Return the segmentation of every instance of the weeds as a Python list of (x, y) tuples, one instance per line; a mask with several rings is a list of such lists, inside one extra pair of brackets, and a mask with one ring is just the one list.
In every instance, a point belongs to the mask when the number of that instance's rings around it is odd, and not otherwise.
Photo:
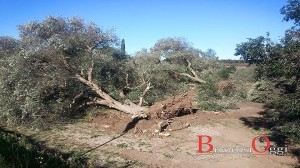
[[(238, 108), (236, 104), (234, 103), (245, 100), (248, 98), (248, 93), (245, 86), (246, 81), (240, 81), (240, 83), (236, 82), (235, 80), (217, 81), (219, 78), (213, 74), (205, 78), (206, 82), (206, 83), (200, 85), (200, 92), (198, 96), (199, 104), (199, 108), (204, 110), (211, 111), (224, 111), (227, 109), (236, 109)], [(217, 72), (220, 77), (220, 74), (222, 79), (222, 75), (226, 76), (232, 73), (236, 74), (241, 69), (237, 69), (233, 66), (229, 67), (227, 67), (223, 68)], [(249, 73), (253, 71), (252, 68), (249, 72)], [(233, 76), (229, 78), (235, 78), (233, 74)], [(250, 78), (249, 79), (245, 79), (251, 81)], [(242, 69), (246, 69), (248, 68), (244, 68)], [(246, 70), (241, 70), (244, 71)], [(251, 79), (253, 78), (252, 76)]]
[[(45, 168), (50, 167), (72, 167), (72, 165), (76, 165), (76, 167), (85, 167), (86, 163), (85, 158), (76, 156), (72, 156), (72, 154), (62, 153), (56, 150), (52, 149), (48, 149), (44, 146), (36, 142), (32, 139), (20, 134), (11, 132), (1, 129), (0, 132), (0, 167), (7, 167), (8, 164), (12, 167), (21, 167), (28, 168), (41, 167)], [(73, 158), (72, 160), (68, 160), (68, 158)]]
[(128, 146), (128, 145), (124, 143), (117, 144), (117, 147), (120, 148), (127, 148)]
[(229, 75), (234, 73), (236, 71), (236, 67), (235, 66), (231, 66), (229, 67), (224, 67), (218, 71), (218, 76), (225, 80), (229, 78)]
[(255, 66), (250, 66), (252, 67), (238, 68), (237, 69), (231, 77), (235, 82), (243, 84), (244, 83), (254, 83), (255, 81)]

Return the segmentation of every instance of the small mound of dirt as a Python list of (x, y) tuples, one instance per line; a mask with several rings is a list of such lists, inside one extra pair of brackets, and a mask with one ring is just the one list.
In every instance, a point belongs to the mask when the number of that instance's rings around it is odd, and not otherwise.
[(155, 103), (154, 105), (149, 108), (148, 113), (151, 117), (162, 119), (166, 120), (171, 118), (178, 117), (185, 115), (192, 114), (193, 112), (193, 108), (192, 103), (193, 99), (195, 96), (195, 90), (191, 90), (183, 94), (171, 97), (164, 101)]

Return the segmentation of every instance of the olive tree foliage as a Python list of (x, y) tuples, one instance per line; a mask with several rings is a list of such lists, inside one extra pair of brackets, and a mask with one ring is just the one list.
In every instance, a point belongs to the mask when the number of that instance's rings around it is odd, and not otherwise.
[(49, 17), (41, 22), (31, 22), (27, 24), (19, 26), (20, 36), (20, 41), (9, 38), (1, 37), (1, 48), (6, 48), (5, 53), (1, 53), (1, 64), (3, 64), (0, 77), (1, 79), (1, 119), (9, 122), (28, 123), (31, 121), (45, 121), (49, 122), (67, 118), (74, 116), (79, 109), (87, 105), (94, 104), (105, 106), (129, 113), (136, 113), (144, 109), (140, 106), (132, 104), (123, 104), (110, 95), (114, 88), (121, 88), (127, 84), (118, 81), (125, 81), (127, 72), (133, 71), (120, 61), (116, 61), (113, 56), (108, 51), (118, 40), (111, 30), (105, 31), (92, 23), (88, 23), (78, 18), (66, 19), (58, 17)]
[(19, 52), (21, 48), (21, 43), (17, 40), (13, 38), (6, 36), (0, 36), (0, 55), (1, 57), (10, 56), (14, 54)]
[(283, 72), (280, 82), (279, 81), (278, 86), (282, 91), (283, 93), (281, 97), (276, 101), (272, 104), (281, 112), (274, 117), (276, 118), (275, 122), (278, 122), (275, 128), (279, 135), (283, 136), (292, 142), (300, 144), (300, 80), (300, 28), (299, 30), (300, 22), (300, 0), (289, 0), (285, 6), (281, 10), (281, 14), (283, 14), (285, 21), (293, 20), (295, 25), (291, 29), (287, 30), (285, 36), (282, 40), (283, 50), (280, 64)]
[(1, 57), (0, 88), (1, 120), (11, 123), (20, 123), (41, 126), (41, 124), (62, 121), (78, 115), (86, 107), (92, 105), (106, 106), (135, 116), (144, 117), (143, 113), (148, 109), (143, 105), (150, 105), (155, 102), (163, 99), (167, 96), (181, 92), (186, 89), (188, 83), (205, 83), (199, 76), (203, 68), (203, 61), (200, 55), (201, 51), (194, 48), (183, 39), (177, 38), (160, 39), (150, 50), (136, 53), (133, 57), (118, 55), (123, 53), (114, 47), (120, 42), (112, 30), (104, 30), (92, 23), (86, 22), (79, 18), (66, 19), (58, 17), (49, 17), (40, 22), (35, 21), (19, 26), (20, 36), (19, 40), (7, 37), (0, 37)]
[(258, 37), (253, 39), (254, 38), (248, 38), (248, 40), (249, 41), (238, 44), (237, 45), (235, 51), (236, 51), (234, 55), (237, 56), (241, 56), (241, 59), (244, 59), (249, 65), (254, 64), (261, 64), (265, 59), (268, 55), (267, 47), (268, 47), (270, 40), (267, 33), (267, 37), (261, 36)]
[[(271, 59), (263, 66), (264, 70), (267, 75), (268, 79), (272, 81), (276, 84), (277, 89), (281, 91), (281, 95), (274, 101), (271, 102), (271, 106), (277, 109), (279, 112), (272, 115), (275, 124), (274, 129), (274, 134), (275, 134), (290, 142), (300, 144), (300, 79), (300, 42), (299, 37), (300, 31), (295, 29), (287, 30), (285, 36), (282, 40), (281, 48), (277, 48), (277, 52), (275, 58), (277, 59)], [(274, 75), (268, 75), (270, 74), (276, 74)]]
[(201, 56), (202, 51), (191, 46), (191, 45), (186, 39), (178, 37), (172, 37), (174, 38), (168, 37), (170, 38), (166, 38), (160, 39), (155, 43), (153, 47), (150, 48), (150, 52), (153, 56), (154, 55), (160, 59), (170, 63), (177, 64), (187, 64), (186, 60), (192, 61), (192, 60), (200, 58)]
[(149, 85), (151, 89), (145, 96), (145, 103), (149, 103), (147, 104), (150, 105), (155, 102), (165, 99), (166, 97), (182, 93), (188, 89), (188, 84), (202, 83), (205, 82), (199, 76), (202, 70), (204, 70), (203, 65), (203, 59), (200, 55), (201, 51), (192, 47), (185, 39), (176, 37), (174, 38), (166, 38), (158, 40), (149, 50), (143, 49), (135, 53), (131, 58), (129, 62), (133, 67), (135, 67), (138, 79), (138, 83), (135, 84), (136, 87), (131, 87), (132, 92), (127, 95), (130, 97), (141, 94)]
[(168, 65), (163, 66), (166, 67), (172, 68), (174, 69), (170, 69), (176, 74), (182, 76), (184, 76), (195, 82), (202, 83), (204, 83), (204, 81), (198, 77), (199, 73), (201, 70), (201, 53), (202, 51), (193, 47), (183, 38), (173, 37), (175, 38), (166, 38), (158, 40), (150, 50), (151, 55), (152, 55), (160, 59), (163, 63), (168, 64)]
[(300, 1), (298, 0), (288, 0), (287, 4), (281, 8), (280, 12), (284, 15), (284, 21), (290, 21), (290, 20), (294, 21), (295, 26), (300, 26)]

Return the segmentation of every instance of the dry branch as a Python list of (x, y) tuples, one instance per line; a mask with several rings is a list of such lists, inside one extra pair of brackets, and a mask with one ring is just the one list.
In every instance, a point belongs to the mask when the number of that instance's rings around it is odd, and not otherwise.
[(146, 93), (152, 88), (154, 87), (152, 86), (151, 85), (150, 81), (147, 85), (147, 86), (140, 97), (139, 106), (142, 106), (143, 100)]
[(195, 78), (199, 78), (198, 77), (196, 73), (191, 67), (191, 63), (187, 58), (186, 60), (188, 63), (188, 68)]
[(69, 107), (72, 108), (75, 103), (76, 103), (77, 99), (78, 99), (83, 96), (83, 92), (81, 92), (74, 97), (72, 102)]
[(187, 66), (189, 70), (193, 75), (193, 76), (187, 73), (178, 73), (179, 75), (188, 77), (189, 78), (194, 81), (201, 83), (206, 83), (206, 82), (198, 77), (196, 73), (191, 66), (192, 65), (190, 61), (186, 59), (186, 60), (188, 64), (188, 66)]
[(92, 62), (91, 66), (88, 71), (88, 81), (92, 82), (92, 74), (94, 63)]

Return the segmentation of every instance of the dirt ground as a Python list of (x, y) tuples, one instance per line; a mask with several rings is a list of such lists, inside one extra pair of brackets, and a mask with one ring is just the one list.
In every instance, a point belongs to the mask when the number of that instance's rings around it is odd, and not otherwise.
[[(172, 97), (162, 102), (157, 103), (152, 106), (147, 114), (151, 116), (149, 120), (140, 120), (133, 123), (131, 116), (115, 111), (111, 111), (105, 115), (101, 115), (96, 117), (90, 117), (86, 119), (90, 125), (90, 129), (85, 129), (74, 131), (75, 128), (69, 127), (62, 133), (66, 138), (72, 140), (72, 143), (79, 145), (84, 144), (91, 148), (91, 152), (100, 151), (110, 151), (125, 159), (138, 162), (143, 167), (245, 167), (292, 167), (296, 166), (298, 162), (297, 158), (287, 153), (283, 156), (273, 155), (255, 155), (255, 150), (250, 153), (226, 153), (221, 151), (214, 153), (199, 153), (198, 136), (203, 135), (211, 136), (214, 147), (228, 148), (243, 147), (250, 147), (254, 137), (260, 135), (267, 135), (269, 131), (262, 129), (256, 130), (248, 125), (245, 120), (262, 117), (261, 114), (265, 109), (263, 104), (253, 103), (238, 103), (239, 109), (235, 110), (228, 110), (224, 113), (220, 112), (211, 112), (192, 109), (195, 105), (195, 89), (184, 94)], [(263, 150), (265, 143), (257, 140), (256, 145), (259, 150)], [(81, 131), (86, 130), (96, 129), (96, 136), (91, 137), (91, 133)], [(140, 167), (136, 165), (132, 167)], [(173, 117), (175, 115), (180, 117)]]
[[(260, 129), (255, 129), (245, 121), (255, 118), (262, 117), (261, 114), (265, 109), (263, 104), (245, 102), (238, 104), (239, 109), (222, 112), (211, 112), (192, 109), (193, 113), (165, 120), (160, 118), (157, 114), (162, 112), (167, 113), (173, 107), (175, 110), (181, 108), (183, 112), (187, 112), (187, 107), (192, 106), (194, 102), (190, 103), (193, 97), (194, 91), (186, 94), (170, 98), (153, 106), (148, 113), (152, 117), (148, 120), (142, 120), (132, 123), (131, 116), (112, 110), (97, 116), (89, 117), (79, 122), (58, 128), (43, 134), (40, 133), (35, 136), (40, 139), (44, 139), (46, 143), (54, 148), (59, 148), (66, 151), (78, 151), (99, 166), (106, 167), (194, 167), (212, 168), (223, 167), (266, 167), (279, 168), (299, 166), (299, 160), (294, 156), (287, 152), (283, 156), (266, 154), (267, 155), (256, 155), (255, 151), (244, 153), (228, 153), (220, 151), (215, 153), (199, 153), (198, 135), (207, 135), (212, 137), (212, 143), (214, 147), (231, 148), (238, 146), (247, 148), (251, 147), (252, 140), (255, 136), (268, 134), (268, 130)], [(260, 151), (265, 146), (265, 142), (259, 142), (257, 139), (256, 146)], [(163, 126), (162, 130), (158, 125)], [(172, 102), (175, 103), (172, 107)]]
[[(137, 123), (133, 129), (129, 130), (128, 133), (97, 149), (111, 150), (128, 159), (137, 161), (149, 167), (276, 167), (280, 168), (285, 167), (296, 167), (298, 160), (289, 154), (283, 156), (273, 155), (253, 155), (256, 153), (237, 153), (231, 154), (222, 152), (210, 154), (202, 154), (198, 152), (198, 135), (208, 135), (213, 138), (212, 143), (215, 147), (234, 147), (237, 145), (243, 147), (250, 147), (252, 140), (255, 136), (263, 134), (267, 130), (262, 130), (258, 131), (245, 125), (241, 118), (261, 117), (260, 112), (264, 111), (263, 104), (253, 103), (241, 103), (238, 110), (229, 110), (224, 113), (208, 112), (200, 111), (191, 115), (187, 115), (175, 118), (173, 118), (172, 122), (165, 130), (163, 135), (159, 135), (155, 130), (155, 126), (160, 121), (152, 120), (142, 120)], [(111, 133), (118, 134), (122, 133), (124, 127), (131, 119), (130, 117), (118, 112), (114, 114), (98, 117), (93, 119), (94, 126), (101, 132), (111, 134)], [(92, 146), (96, 146), (109, 140), (109, 138), (104, 138), (100, 136), (98, 138), (84, 141)], [(256, 147), (264, 146), (265, 142), (258, 143)], [(182, 125), (189, 125), (189, 127), (183, 127), (183, 129), (176, 130), (177, 127), (182, 129)], [(167, 132), (171, 136), (166, 136)], [(75, 136), (70, 134), (68, 136)], [(79, 137), (77, 137), (79, 143)]]

